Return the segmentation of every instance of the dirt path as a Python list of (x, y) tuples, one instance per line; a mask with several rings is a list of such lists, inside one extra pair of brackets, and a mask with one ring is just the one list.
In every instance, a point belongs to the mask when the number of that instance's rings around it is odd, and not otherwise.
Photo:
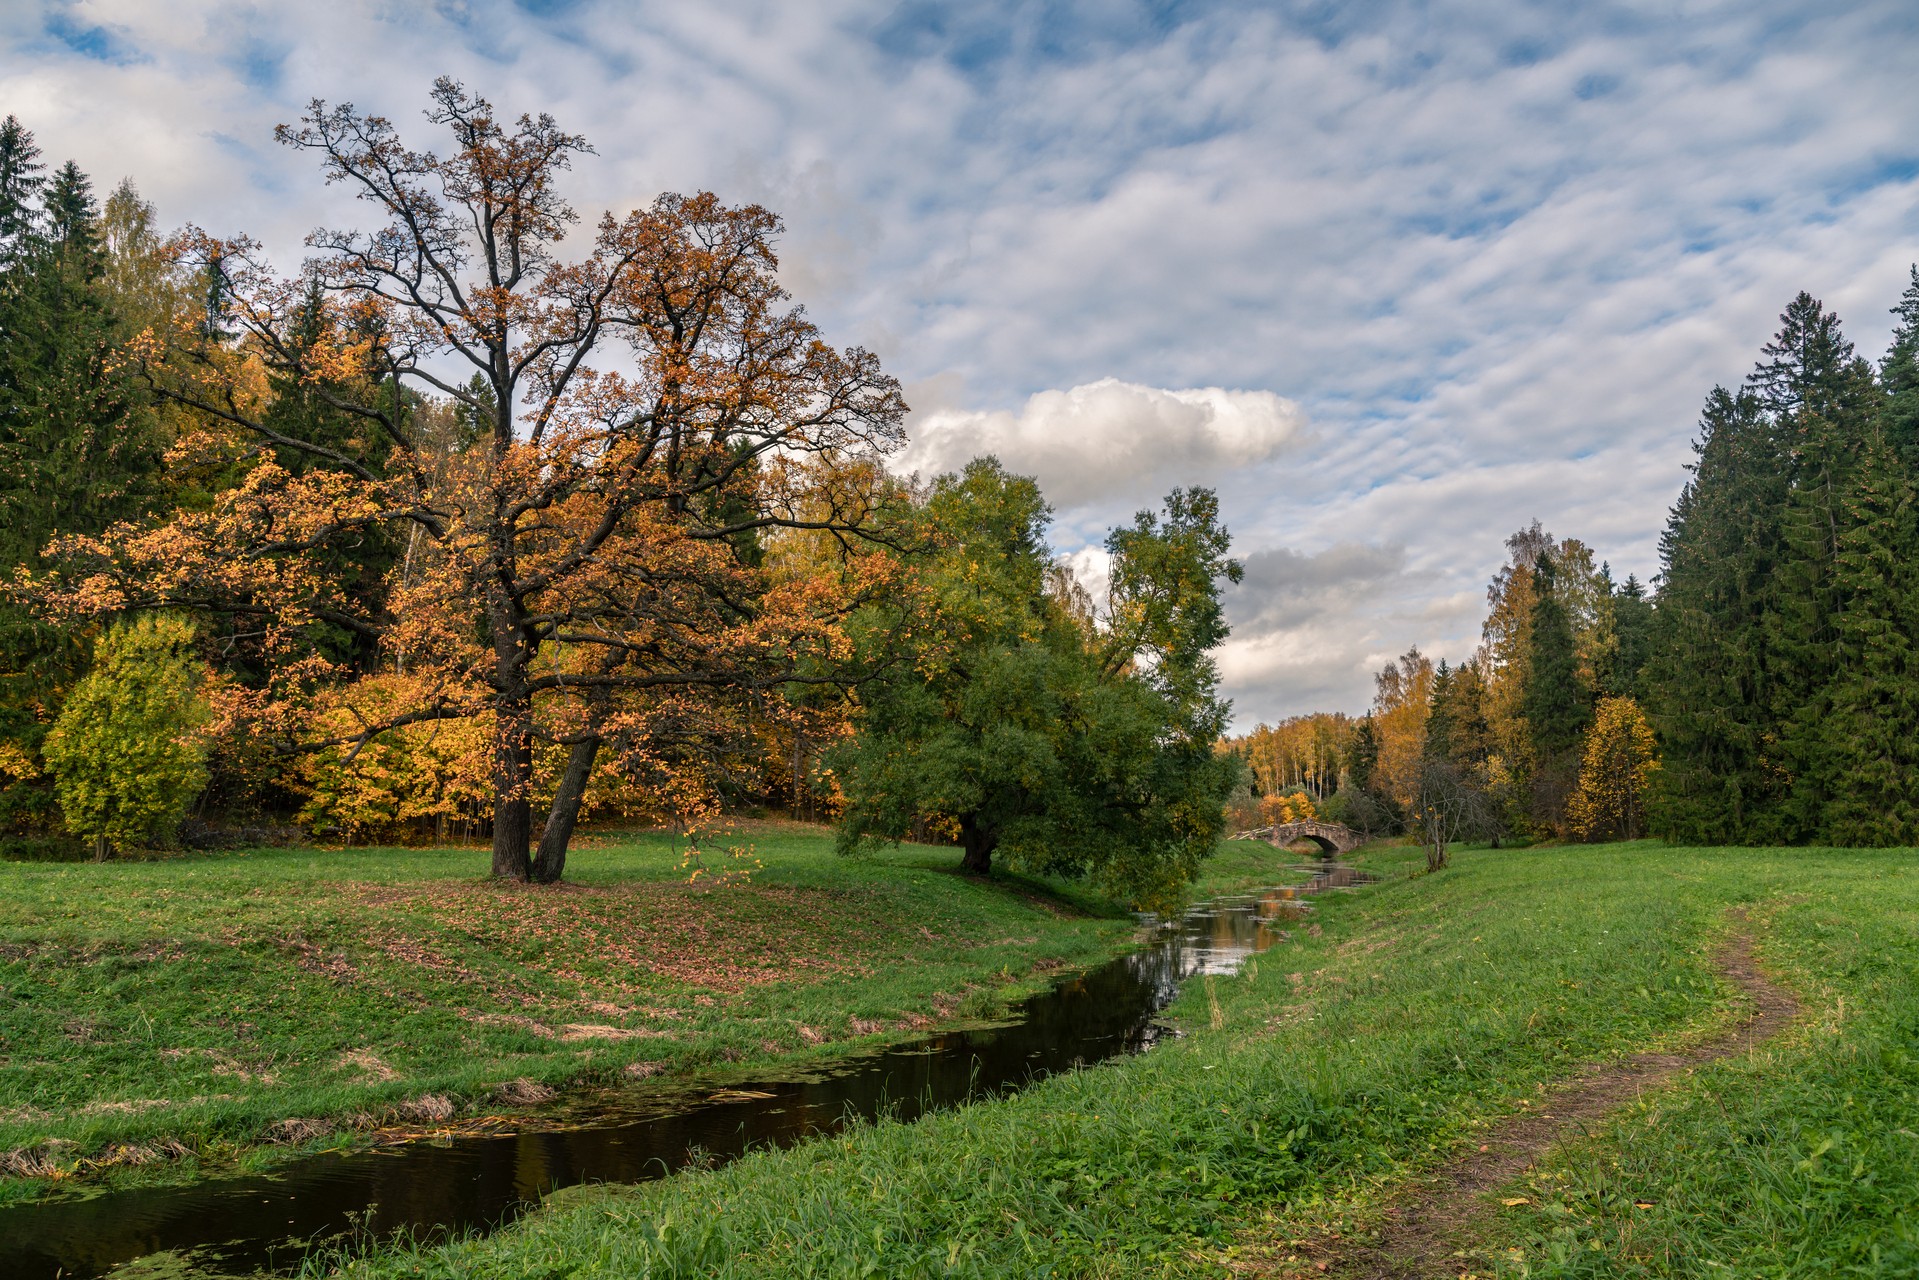
[(1586, 1131), (1610, 1112), (1686, 1070), (1749, 1051), (1783, 1030), (1799, 1010), (1795, 998), (1765, 978), (1755, 963), (1743, 913), (1733, 916), (1738, 931), (1717, 957), (1720, 972), (1740, 986), (1753, 1001), (1753, 1011), (1728, 1031), (1680, 1053), (1644, 1053), (1611, 1065), (1592, 1068), (1543, 1097), (1534, 1112), (1508, 1118), (1487, 1135), (1479, 1148), (1448, 1163), (1407, 1193), (1399, 1207), (1389, 1209), (1381, 1235), (1372, 1246), (1351, 1253), (1332, 1272), (1349, 1280), (1452, 1280), (1462, 1273), (1454, 1263), (1454, 1240), (1461, 1227), (1482, 1213), (1484, 1195), (1518, 1178), (1561, 1138)]

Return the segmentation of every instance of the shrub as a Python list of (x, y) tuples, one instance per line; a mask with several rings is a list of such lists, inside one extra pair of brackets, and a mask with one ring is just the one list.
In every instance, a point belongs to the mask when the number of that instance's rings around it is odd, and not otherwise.
[(73, 688), (42, 749), (70, 832), (93, 843), (97, 857), (104, 857), (112, 846), (129, 847), (171, 837), (186, 809), (207, 783), (207, 745), (201, 731), (209, 715), (198, 691), (200, 666), (192, 652), (193, 627), (183, 619), (161, 616), (114, 624), (96, 643), (92, 671)]

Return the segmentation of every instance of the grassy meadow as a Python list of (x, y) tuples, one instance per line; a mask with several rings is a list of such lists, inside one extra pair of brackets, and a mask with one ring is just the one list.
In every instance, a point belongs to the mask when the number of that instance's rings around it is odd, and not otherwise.
[(57, 1179), (147, 1166), (177, 1176), (291, 1149), (363, 1140), (368, 1130), (427, 1126), (539, 1102), (558, 1086), (826, 1055), (934, 1024), (990, 1016), (1061, 969), (1101, 960), (1135, 933), (1127, 914), (1016, 882), (979, 883), (956, 875), (956, 852), (909, 846), (866, 860), (839, 858), (822, 828), (766, 823), (744, 836), (762, 866), (745, 885), (690, 884), (670, 839), (653, 835), (583, 837), (558, 890), (488, 882), (484, 849), (283, 849), (112, 864), (0, 864), (0, 1172), (0, 1201), (36, 1194)]
[[(1397, 1199), (1501, 1118), (1549, 1104), (1549, 1088), (1582, 1066), (1694, 1043), (1735, 1020), (1746, 997), (1719, 974), (1713, 957), (1741, 907), (1764, 966), (1803, 1003), (1793, 1027), (1757, 1052), (1698, 1068), (1560, 1147), (1530, 1178), (1487, 1197), (1445, 1274), (1483, 1277), (1891, 1277), (1919, 1271), (1919, 859), (1910, 851), (1687, 849), (1643, 844), (1459, 853), (1450, 871), (1416, 877), (1417, 850), (1373, 849), (1355, 856), (1385, 877), (1367, 890), (1323, 900), (1311, 925), (1233, 978), (1192, 984), (1172, 1012), (1188, 1034), (1145, 1055), (1050, 1079), (1017, 1096), (901, 1124), (879, 1122), (839, 1137), (648, 1185), (574, 1190), (493, 1238), (310, 1264), (356, 1277), (734, 1277), (1317, 1276), (1344, 1272)], [(1225, 886), (1261, 870), (1256, 847), (1228, 846), (1213, 883)]]

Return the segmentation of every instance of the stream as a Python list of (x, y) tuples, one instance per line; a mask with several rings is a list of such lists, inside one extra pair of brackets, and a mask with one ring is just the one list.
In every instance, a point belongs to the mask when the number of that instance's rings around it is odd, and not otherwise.
[(502, 1226), (556, 1189), (588, 1182), (634, 1183), (841, 1129), (852, 1118), (903, 1118), (1013, 1092), (1050, 1074), (1145, 1049), (1172, 1032), (1155, 1021), (1189, 976), (1233, 974), (1244, 959), (1285, 939), (1285, 926), (1310, 909), (1310, 894), (1364, 883), (1365, 873), (1331, 862), (1300, 868), (1315, 873), (1303, 884), (1206, 901), (1157, 926), (1148, 945), (1023, 1001), (1002, 1025), (946, 1032), (843, 1059), (811, 1072), (719, 1087), (666, 1083), (592, 1092), (559, 1109), (559, 1127), (425, 1139), (368, 1150), (301, 1157), (261, 1174), (66, 1196), (0, 1210), (0, 1275), (13, 1280), (79, 1280), (108, 1274), (121, 1264), (165, 1252), (203, 1274), (245, 1275), (294, 1268), (313, 1249), (410, 1233), (419, 1238)]

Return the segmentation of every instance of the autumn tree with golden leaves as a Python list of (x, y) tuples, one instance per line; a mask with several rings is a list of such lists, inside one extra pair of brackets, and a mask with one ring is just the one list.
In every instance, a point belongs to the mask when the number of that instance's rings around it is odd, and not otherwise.
[(1659, 768), (1654, 735), (1636, 701), (1629, 697), (1610, 697), (1599, 700), (1593, 725), (1586, 736), (1577, 787), (1568, 804), (1568, 823), (1574, 835), (1585, 841), (1635, 839), (1647, 834), (1647, 804), (1653, 779)]
[[(440, 79), (427, 117), (453, 136), (447, 155), (409, 148), (388, 119), (318, 102), (278, 139), (318, 158), (327, 177), (373, 207), (374, 228), (314, 231), (315, 257), (298, 278), (276, 275), (254, 241), (190, 231), (177, 247), (181, 266), (207, 282), (207, 310), (148, 330), (136, 345), (136, 367), (157, 396), (188, 411), (197, 425), (174, 449), (176, 466), (225, 465), (238, 479), (206, 510), (65, 545), (70, 571), (45, 589), (49, 609), (75, 614), (176, 607), (246, 618), (265, 681), (224, 691), (221, 715), (290, 749), (353, 752), (412, 725), (476, 723), (485, 733), (495, 876), (557, 880), (587, 780), (611, 758), (632, 773), (706, 747), (716, 727), (780, 713), (793, 682), (833, 682), (846, 651), (839, 620), (890, 573), (888, 555), (859, 555), (832, 575), (766, 571), (762, 544), (770, 529), (803, 528), (855, 539), (872, 536), (873, 494), (844, 463), (898, 447), (904, 406), (896, 383), (867, 351), (831, 349), (778, 283), (774, 214), (705, 195), (663, 195), (648, 208), (600, 219), (582, 256), (562, 260), (555, 249), (578, 220), (556, 184), (588, 144), (544, 115), (503, 121), (485, 99)], [(378, 535), (400, 549), (377, 594), (350, 594), (328, 570), (329, 555)], [(537, 859), (532, 853), (535, 751), (566, 751)], [(286, 427), (273, 414), (274, 386), (297, 388), (330, 416), (326, 434)], [(365, 657), (357, 670), (317, 641), (322, 632), (352, 634)], [(451, 440), (439, 404), (471, 429)]]

